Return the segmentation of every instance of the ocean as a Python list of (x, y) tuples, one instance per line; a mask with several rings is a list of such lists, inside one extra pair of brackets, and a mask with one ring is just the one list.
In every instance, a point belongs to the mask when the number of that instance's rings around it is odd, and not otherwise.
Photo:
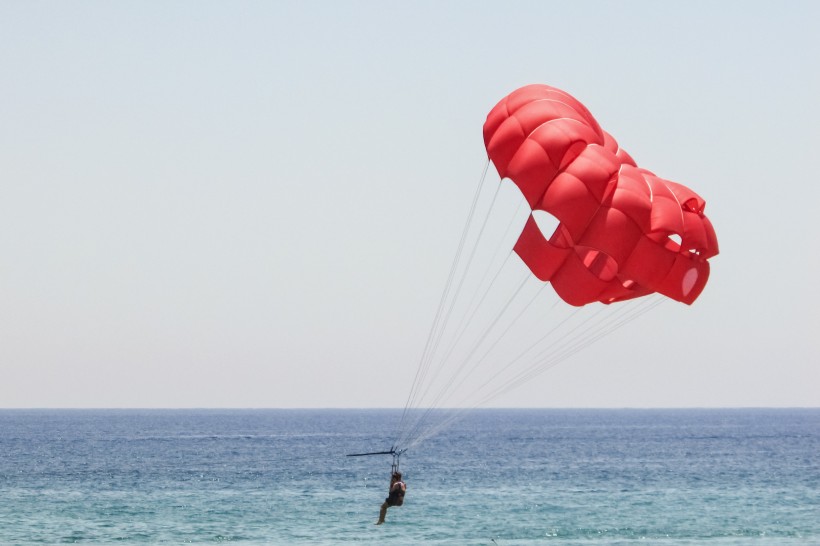
[(374, 526), (389, 483), (391, 456), (345, 457), (349, 453), (390, 449), (401, 410), (0, 410), (0, 544), (208, 544), (225, 542), (247, 545), (335, 544), (562, 545), (820, 545), (820, 409), (620, 410), (488, 410), (478, 410), (401, 456), (401, 466), (408, 489), (404, 506), (388, 509), (386, 525)]

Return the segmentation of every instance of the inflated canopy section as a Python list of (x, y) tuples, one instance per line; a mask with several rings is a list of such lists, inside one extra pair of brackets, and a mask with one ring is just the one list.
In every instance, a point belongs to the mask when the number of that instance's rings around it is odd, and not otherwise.
[(700, 295), (709, 277), (709, 258), (718, 254), (718, 243), (713, 227), (704, 213), (705, 201), (686, 186), (663, 179), (637, 166), (635, 162), (599, 124), (581, 103), (565, 92), (546, 85), (529, 85), (515, 91), (499, 102), (490, 112), (484, 125), (484, 140), (488, 155), (501, 177), (510, 179), (518, 186), (532, 210), (549, 212), (560, 222), (552, 234), (543, 234), (531, 215), (513, 249), (537, 278), (551, 283), (558, 295), (569, 304), (579, 306), (598, 301), (607, 304), (656, 293), (690, 305)]

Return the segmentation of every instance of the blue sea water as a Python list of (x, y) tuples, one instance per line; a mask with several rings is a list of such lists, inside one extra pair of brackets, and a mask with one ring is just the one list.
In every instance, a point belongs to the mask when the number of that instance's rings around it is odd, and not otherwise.
[(577, 545), (820, 545), (820, 409), (745, 410), (479, 410), (405, 455), (400, 460), (409, 487), (404, 507), (389, 509), (385, 526), (374, 525), (389, 482), (390, 456), (347, 458), (346, 453), (388, 448), (401, 412), (384, 410), (0, 410), (0, 544), (173, 544), (233, 542), (248, 545), (330, 544)]

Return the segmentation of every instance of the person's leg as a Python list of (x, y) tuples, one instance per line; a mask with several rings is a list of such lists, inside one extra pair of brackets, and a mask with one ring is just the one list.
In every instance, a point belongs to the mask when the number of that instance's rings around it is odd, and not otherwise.
[(379, 518), (377, 522), (377, 524), (383, 524), (385, 520), (387, 508), (388, 508), (388, 504), (386, 500), (381, 506), (380, 511)]

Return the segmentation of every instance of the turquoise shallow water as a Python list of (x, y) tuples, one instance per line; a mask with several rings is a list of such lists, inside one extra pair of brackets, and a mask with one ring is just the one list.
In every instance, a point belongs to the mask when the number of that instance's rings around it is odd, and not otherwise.
[(387, 448), (401, 412), (389, 410), (143, 411), (42, 411), (2, 410), (0, 418), (0, 544), (172, 544), (234, 542), (242, 544), (429, 544), (502, 545), (545, 544), (568, 545), (820, 545), (820, 410), (479, 410), (401, 458), (409, 491), (404, 507), (389, 510), (386, 525), (373, 526), (389, 480), (390, 457), (346, 458), (345, 453)]

